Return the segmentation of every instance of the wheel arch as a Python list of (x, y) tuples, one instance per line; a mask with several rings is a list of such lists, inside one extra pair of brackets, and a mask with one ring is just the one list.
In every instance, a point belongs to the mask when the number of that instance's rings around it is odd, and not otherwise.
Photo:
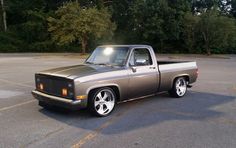
[(120, 90), (120, 89), (118, 85), (116, 84), (105, 84), (103, 85), (98, 85), (91, 87), (87, 90), (87, 95), (89, 96), (91, 93), (92, 92), (98, 89), (105, 88), (107, 87), (108, 88), (112, 89), (114, 92), (117, 98), (117, 101), (120, 101), (120, 95), (121, 97)]
[(173, 78), (172, 81), (172, 87), (174, 83), (177, 78), (184, 77), (187, 82), (191, 81), (190, 80), (190, 76), (187, 74), (181, 74), (183, 75), (178, 75)]

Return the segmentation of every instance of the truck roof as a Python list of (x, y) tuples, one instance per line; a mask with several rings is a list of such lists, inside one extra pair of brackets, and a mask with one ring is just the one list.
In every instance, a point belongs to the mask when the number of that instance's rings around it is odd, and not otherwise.
[(122, 47), (135, 48), (140, 47), (138, 48), (142, 47), (147, 48), (148, 47), (152, 47), (149, 45), (145, 45), (139, 44), (141, 45), (135, 44), (137, 45), (102, 45), (97, 47)]

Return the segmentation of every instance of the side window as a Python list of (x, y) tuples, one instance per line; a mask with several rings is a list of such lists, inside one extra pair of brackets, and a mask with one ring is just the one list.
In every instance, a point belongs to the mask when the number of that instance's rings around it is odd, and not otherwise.
[(153, 64), (152, 61), (150, 53), (148, 49), (144, 48), (140, 48), (133, 50), (133, 51), (130, 58), (129, 64), (132, 66), (140, 66), (151, 65)]

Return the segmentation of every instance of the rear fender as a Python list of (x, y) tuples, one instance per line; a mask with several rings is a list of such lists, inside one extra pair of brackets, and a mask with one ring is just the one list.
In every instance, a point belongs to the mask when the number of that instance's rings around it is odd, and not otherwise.
[(171, 82), (172, 82), (172, 87), (173, 85), (173, 84), (176, 78), (183, 77), (187, 77), (188, 78), (187, 83), (188, 83), (190, 78), (189, 74), (180, 74), (174, 77), (173, 78)]

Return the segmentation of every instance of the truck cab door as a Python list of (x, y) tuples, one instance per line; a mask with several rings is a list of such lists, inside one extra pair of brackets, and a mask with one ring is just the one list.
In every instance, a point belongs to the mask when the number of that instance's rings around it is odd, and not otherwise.
[(128, 63), (129, 67), (129, 85), (128, 89), (129, 94), (129, 98), (136, 98), (148, 95), (151, 95), (156, 93), (158, 89), (159, 81), (159, 75), (157, 67), (157, 62), (155, 61), (155, 57), (152, 57), (150, 53), (150, 49), (144, 48), (136, 48), (131, 51), (131, 52)]

